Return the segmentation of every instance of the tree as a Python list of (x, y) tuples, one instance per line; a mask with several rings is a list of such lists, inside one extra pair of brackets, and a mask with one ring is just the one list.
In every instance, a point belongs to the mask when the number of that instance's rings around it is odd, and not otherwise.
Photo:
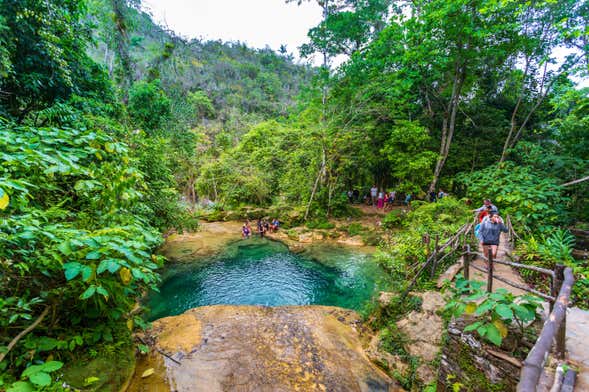
[(27, 115), (33, 111), (49, 107), (57, 101), (66, 99), (74, 93), (81, 95), (87, 95), (85, 87), (89, 75), (83, 72), (93, 65), (86, 53), (87, 40), (90, 32), (83, 20), (85, 10), (83, 2), (78, 0), (56, 1), (34, 1), (4, 0), (0, 9), (0, 73), (2, 77), (0, 81), (0, 104), (7, 113), (22, 122)]
[(130, 116), (138, 126), (143, 127), (149, 131), (154, 131), (159, 128), (170, 113), (170, 102), (167, 96), (160, 86), (160, 80), (155, 80), (151, 82), (139, 82), (133, 85), (130, 91), (129, 96), (128, 111)]
[(426, 128), (415, 122), (399, 120), (395, 124), (383, 149), (383, 152), (388, 159), (390, 172), (399, 182), (398, 190), (402, 192), (418, 193), (422, 187), (426, 184), (431, 174), (431, 169), (436, 160), (436, 155), (433, 151), (426, 150), (431, 138)]
[[(520, 29), (519, 36), (520, 45), (513, 57), (514, 62), (519, 59), (523, 61), (524, 69), (517, 87), (519, 93), (511, 116), (509, 132), (505, 140), (500, 160), (501, 163), (506, 159), (509, 151), (514, 148), (529, 123), (532, 116), (548, 96), (557, 81), (568, 75), (578, 74), (583, 68), (589, 66), (588, 24), (589, 3), (564, 0), (554, 1), (545, 1), (523, 4), (518, 12), (521, 16), (519, 20)], [(556, 52), (557, 48), (562, 51), (565, 47), (569, 52), (563, 60), (558, 60)]]

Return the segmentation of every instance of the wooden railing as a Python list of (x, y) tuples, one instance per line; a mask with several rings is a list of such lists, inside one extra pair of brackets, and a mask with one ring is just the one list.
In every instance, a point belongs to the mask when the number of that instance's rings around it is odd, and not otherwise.
[(574, 280), (572, 269), (567, 267), (560, 270), (555, 277), (558, 282), (562, 277), (562, 285), (558, 293), (557, 299), (553, 304), (552, 310), (545, 322), (538, 339), (526, 358), (520, 375), (520, 379), (517, 389), (518, 392), (526, 392), (535, 391), (543, 371), (545, 362), (551, 349), (554, 340), (556, 337), (556, 354), (560, 359), (564, 358), (564, 347), (566, 331), (566, 312)]
[[(451, 255), (455, 254), (461, 248), (460, 243), (465, 244), (468, 237), (474, 227), (475, 222), (471, 222), (460, 227), (457, 232), (450, 237), (445, 243), (439, 246), (439, 235), (435, 235), (435, 240), (433, 252), (429, 255), (414, 276), (412, 280), (400, 296), (402, 302), (410, 291), (414, 286), (421, 275), (429, 266), (432, 279), (439, 264), (445, 259)], [(429, 242), (429, 236), (427, 236), (427, 240), (424, 242)]]
[[(572, 269), (559, 264), (552, 270), (505, 260), (495, 260), (490, 249), (486, 255), (471, 250), (468, 237), (472, 235), (476, 220), (462, 226), (456, 233), (439, 247), (439, 237), (435, 236), (435, 243), (433, 251), (419, 269), (410, 283), (401, 296), (401, 302), (413, 287), (422, 273), (429, 267), (433, 279), (437, 267), (443, 260), (458, 251), (462, 242), (463, 269), (465, 278), (470, 279), (470, 267), (487, 274), (487, 291), (492, 292), (494, 279), (513, 287), (531, 293), (549, 302), (550, 313), (546, 320), (537, 340), (524, 362), (517, 390), (519, 392), (528, 392), (535, 391), (544, 367), (544, 363), (550, 352), (554, 341), (556, 358), (563, 359), (565, 354), (566, 320), (566, 312), (574, 280)], [(502, 264), (517, 269), (526, 269), (551, 277), (550, 293), (545, 293), (494, 274), (494, 264)], [(511, 247), (515, 246), (516, 241), (521, 240), (513, 228), (510, 216), (506, 216), (505, 224), (508, 229), (507, 237)], [(487, 262), (487, 269), (471, 263), (473, 259), (478, 257)]]

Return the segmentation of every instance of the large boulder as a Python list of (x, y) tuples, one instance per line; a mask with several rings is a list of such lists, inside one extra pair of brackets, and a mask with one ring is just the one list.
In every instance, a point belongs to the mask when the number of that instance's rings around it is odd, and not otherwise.
[(387, 375), (368, 360), (361, 343), (362, 326), (356, 312), (334, 307), (310, 306), (266, 307), (256, 306), (231, 306), (219, 305), (191, 309), (182, 315), (157, 320), (143, 338), (153, 347), (149, 354), (139, 359), (136, 372), (128, 391), (201, 391), (205, 392), (228, 391), (402, 391)]

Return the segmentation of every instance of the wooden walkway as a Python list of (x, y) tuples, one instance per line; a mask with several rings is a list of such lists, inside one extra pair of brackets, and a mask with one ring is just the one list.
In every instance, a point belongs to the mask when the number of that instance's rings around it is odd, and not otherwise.
[[(575, 387), (575, 391), (589, 391), (589, 312), (575, 307), (567, 309), (566, 348), (567, 351), (566, 358), (570, 364), (578, 370), (577, 380)], [(511, 267), (506, 265), (494, 263), (494, 275), (514, 282), (525, 286), (526, 284), (518, 272)], [(506, 234), (502, 233), (501, 244), (498, 250), (497, 260), (508, 260), (511, 252)], [(510, 286), (499, 280), (493, 278), (493, 289), (500, 288), (504, 288), (516, 295), (520, 295), (525, 293), (523, 290)], [(486, 274), (471, 267), (470, 272), (470, 279), (484, 281), (488, 280)], [(470, 262), (481, 268), (486, 268), (486, 263), (482, 258), (478, 258)], [(543, 318), (548, 317), (548, 304), (544, 308), (544, 313)], [(478, 251), (482, 253), (482, 249)]]

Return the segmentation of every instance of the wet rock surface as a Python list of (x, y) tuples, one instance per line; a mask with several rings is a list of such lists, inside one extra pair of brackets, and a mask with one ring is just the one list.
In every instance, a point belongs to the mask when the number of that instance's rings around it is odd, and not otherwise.
[[(398, 391), (402, 390), (383, 372), (368, 360), (361, 342), (370, 338), (363, 328), (356, 312), (340, 308), (320, 306), (296, 306), (274, 307), (217, 305), (192, 309), (180, 316), (163, 318), (154, 322), (153, 327), (143, 338), (152, 348), (149, 354), (138, 359), (136, 372), (128, 391), (376, 391)], [(154, 373), (145, 377), (141, 376), (153, 367)]]
[(190, 232), (182, 234), (173, 234), (168, 237), (164, 246), (162, 247), (161, 252), (170, 261), (180, 262), (193, 261), (195, 257), (209, 256), (218, 253), (230, 242), (239, 240), (241, 237), (241, 229), (242, 223), (238, 222), (204, 222), (200, 224), (200, 230), (196, 232)]

